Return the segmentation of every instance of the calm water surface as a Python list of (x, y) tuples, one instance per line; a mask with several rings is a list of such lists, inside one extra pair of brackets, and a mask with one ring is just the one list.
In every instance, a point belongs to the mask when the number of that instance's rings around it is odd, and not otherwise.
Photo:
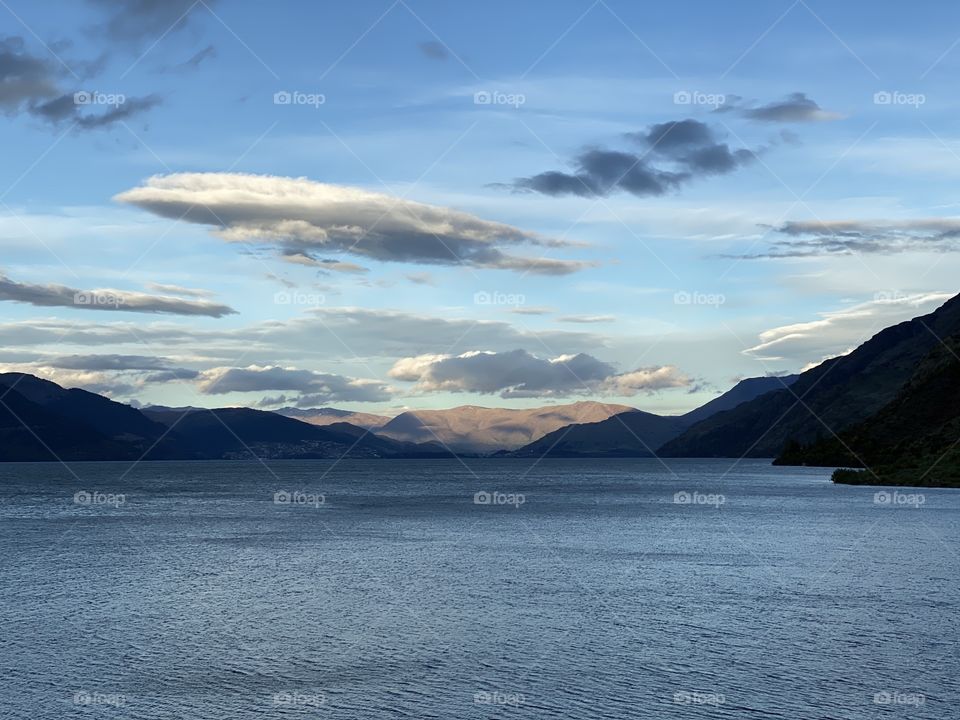
[(766, 462), (617, 460), (574, 461), (474, 460), (233, 463), (77, 463), (69, 469), (55, 465), (0, 465), (0, 718), (138, 718), (240, 720), (247, 718), (931, 718), (960, 718), (960, 663), (958, 655), (960, 492), (904, 489), (875, 497), (877, 489), (832, 486), (824, 469), (771, 468)]

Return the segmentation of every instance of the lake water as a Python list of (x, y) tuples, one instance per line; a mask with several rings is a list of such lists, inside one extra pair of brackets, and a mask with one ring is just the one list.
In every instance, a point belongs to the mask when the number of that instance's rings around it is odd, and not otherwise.
[(886, 490), (832, 485), (825, 469), (772, 468), (767, 462), (614, 460), (488, 460), (226, 463), (85, 463), (0, 466), (0, 718), (148, 718), (237, 720), (274, 717), (347, 718), (960, 718), (960, 662), (958, 656), (960, 492), (944, 490)]

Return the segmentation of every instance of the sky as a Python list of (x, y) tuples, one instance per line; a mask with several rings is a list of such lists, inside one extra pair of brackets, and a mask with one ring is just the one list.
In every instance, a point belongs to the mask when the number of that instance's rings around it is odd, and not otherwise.
[(804, 1), (639, 3), (620, 0), (457, 3), (429, 0), (251, 3), (226, 0), (3, 0), (0, 4), (0, 116), (4, 149), (0, 174), (0, 370), (28, 372), (135, 404), (334, 407), (380, 413), (468, 404), (519, 408), (592, 399), (668, 414), (692, 410), (743, 378), (796, 372), (852, 349), (886, 326), (931, 311), (956, 292), (960, 161), (955, 80), (960, 68), (960, 5), (945, 2), (897, 3)]

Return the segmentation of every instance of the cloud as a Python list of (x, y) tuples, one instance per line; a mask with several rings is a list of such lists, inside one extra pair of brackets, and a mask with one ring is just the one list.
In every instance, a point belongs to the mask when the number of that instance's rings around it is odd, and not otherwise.
[(536, 316), (548, 315), (557, 311), (554, 308), (545, 306), (519, 306), (510, 308), (509, 312), (513, 314)]
[(758, 344), (743, 351), (745, 355), (766, 361), (788, 361), (795, 367), (809, 367), (830, 358), (849, 353), (882, 329), (932, 311), (951, 297), (951, 293), (919, 293), (913, 294), (879, 293), (876, 299), (839, 310), (820, 313), (820, 319), (776, 327), (760, 333)]
[(195, 70), (206, 61), (217, 56), (217, 49), (212, 45), (208, 45), (195, 53), (185, 61), (174, 65), (161, 68), (160, 72), (181, 73), (191, 72)]
[(98, 30), (114, 40), (136, 44), (145, 41), (154, 42), (171, 33), (178, 32), (185, 28), (193, 17), (204, 8), (215, 4), (215, 0), (206, 0), (202, 3), (195, 0), (87, 0), (90, 4), (106, 11), (107, 15), (103, 23)]
[(519, 191), (535, 192), (553, 196), (574, 195), (584, 197), (602, 197), (621, 191), (640, 197), (663, 195), (699, 178), (730, 173), (754, 160), (760, 150), (739, 149), (733, 150), (725, 143), (718, 141), (710, 127), (696, 120), (688, 119), (652, 125), (644, 131), (627, 134), (627, 138), (642, 147), (642, 153), (594, 148), (585, 150), (574, 159), (574, 172), (548, 171), (533, 176), (519, 178), (507, 186)]
[(439, 265), (464, 265), (475, 268), (502, 269), (548, 275), (564, 275), (589, 267), (587, 262), (512, 255), (503, 249), (522, 246), (552, 249), (570, 247), (573, 243), (552, 239), (505, 224), (482, 219), (457, 210), (410, 201), (357, 188), (320, 183), (303, 178), (223, 173), (181, 173), (150, 178), (144, 185), (116, 195), (116, 199), (164, 217), (210, 226), (219, 237), (232, 242), (252, 242), (279, 247), (282, 253), (310, 255), (311, 250), (346, 253), (384, 262), (400, 262)]
[(77, 387), (112, 397), (129, 397), (143, 390), (149, 385), (180, 381), (190, 381), (197, 377), (198, 371), (176, 366), (169, 358), (138, 355), (105, 354), (101, 355), (76, 355), (70, 355), (35, 359), (29, 362), (7, 363), (0, 365), (0, 370), (7, 372), (24, 372), (48, 379), (65, 387)]
[(819, 104), (802, 92), (796, 92), (789, 95), (784, 99), (759, 106), (743, 104), (742, 98), (731, 96), (729, 101), (716, 110), (716, 112), (735, 112), (746, 118), (760, 122), (777, 123), (801, 123), (830, 121), (842, 118), (839, 114), (823, 110)]
[(960, 218), (919, 218), (907, 220), (847, 220), (825, 221), (791, 221), (774, 228), (774, 232), (787, 238), (772, 244), (766, 251), (744, 257), (753, 258), (805, 257), (831, 255), (846, 255), (858, 253), (877, 254), (895, 254), (913, 251), (942, 252), (954, 252), (960, 249)]
[(81, 113), (80, 108), (87, 106), (84, 99), (99, 97), (99, 94), (87, 91), (79, 91), (75, 93), (68, 93), (38, 105), (31, 107), (30, 111), (34, 116), (55, 124), (70, 124), (79, 129), (90, 130), (108, 127), (118, 122), (130, 119), (147, 111), (160, 104), (161, 98), (156, 95), (141, 97), (124, 97), (106, 110), (99, 113)]
[(369, 269), (357, 264), (333, 259), (319, 259), (304, 251), (298, 250), (286, 250), (281, 252), (280, 256), (282, 260), (293, 264), (297, 264), (314, 267), (324, 272), (334, 272), (352, 274), (363, 274), (369, 272)]
[(450, 55), (445, 45), (437, 41), (426, 41), (418, 44), (420, 51), (428, 58), (436, 60), (444, 60), (448, 59)]
[(569, 315), (560, 317), (557, 319), (561, 322), (580, 324), (593, 324), (614, 322), (616, 320), (615, 316), (609, 315)]
[(414, 273), (407, 273), (403, 276), (410, 282), (417, 285), (435, 286), (436, 282), (432, 275), (427, 272), (416, 272)]
[[(135, 117), (149, 110), (161, 102), (157, 95), (127, 98), (116, 93), (113, 104), (92, 103), (103, 98), (104, 94), (81, 90), (65, 92), (60, 86), (66, 69), (62, 66), (27, 53), (22, 37), (12, 36), (0, 39), (0, 110), (9, 116), (25, 112), (34, 117), (55, 125), (70, 124), (81, 130), (90, 130), (108, 127), (117, 122)], [(99, 112), (80, 112), (102, 106), (106, 108)]]
[(225, 394), (234, 392), (291, 391), (301, 393), (304, 397), (299, 401), (308, 404), (331, 402), (376, 402), (390, 400), (394, 394), (390, 386), (379, 380), (351, 378), (334, 374), (285, 367), (252, 365), (244, 368), (224, 367), (211, 368), (200, 373), (198, 380), (198, 389), (205, 394)]
[(208, 290), (195, 288), (190, 288), (173, 284), (166, 284), (149, 282), (144, 285), (148, 289), (168, 294), (185, 296), (189, 297), (204, 298), (212, 297), (214, 293)]
[(20, 302), (42, 307), (66, 307), (79, 309), (150, 313), (161, 313), (182, 315), (220, 317), (237, 312), (225, 305), (201, 300), (192, 300), (110, 289), (81, 290), (58, 284), (35, 284), (19, 283), (0, 273), (0, 301)]
[(16, 114), (25, 106), (50, 98), (58, 94), (57, 83), (57, 69), (48, 61), (31, 55), (26, 52), (22, 37), (12, 36), (0, 39), (0, 110), (7, 114)]
[(0, 323), (0, 347), (8, 353), (13, 349), (53, 347), (70, 348), (132, 347), (134, 352), (142, 350), (142, 343), (164, 348), (165, 352), (192, 355), (201, 347), (206, 358), (215, 359), (217, 365), (228, 365), (245, 353), (253, 353), (275, 365), (295, 365), (308, 358), (315, 362), (350, 359), (393, 363), (397, 358), (439, 352), (461, 352), (465, 344), (497, 351), (521, 348), (535, 349), (547, 347), (563, 348), (568, 352), (594, 352), (609, 345), (609, 338), (597, 333), (557, 329), (527, 330), (506, 322), (455, 317), (445, 318), (399, 311), (333, 306), (314, 309), (285, 320), (268, 320), (234, 328), (216, 325), (196, 327), (168, 321), (140, 322), (117, 321), (103, 322), (42, 318)]
[(522, 349), (504, 352), (470, 352), (455, 356), (444, 354), (431, 354), (401, 359), (394, 364), (389, 374), (393, 379), (416, 383), (415, 390), (421, 392), (472, 392), (484, 394), (499, 394), (502, 398), (565, 397), (573, 395), (603, 395), (624, 396), (676, 387), (687, 387), (693, 382), (674, 367), (641, 368), (621, 375), (613, 366), (585, 353), (565, 355), (550, 359), (538, 357)]

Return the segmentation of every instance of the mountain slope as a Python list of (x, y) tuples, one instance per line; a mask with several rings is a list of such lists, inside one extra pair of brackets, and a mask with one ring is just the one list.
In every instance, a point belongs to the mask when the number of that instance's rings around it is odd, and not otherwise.
[(797, 375), (780, 378), (767, 377), (745, 379), (726, 392), (697, 409), (678, 417), (664, 417), (640, 411), (631, 411), (618, 414), (602, 421), (568, 426), (548, 434), (542, 438), (513, 452), (516, 457), (538, 457), (542, 456), (563, 457), (579, 456), (584, 457), (650, 457), (663, 445), (685, 431), (691, 424), (723, 410), (732, 408), (772, 390), (792, 383)]
[(913, 374), (917, 366), (939, 341), (937, 337), (946, 337), (960, 332), (960, 296), (951, 299), (933, 313), (885, 329), (847, 355), (829, 360), (802, 374), (789, 389), (772, 392), (695, 424), (679, 437), (667, 443), (658, 453), (664, 456), (683, 457), (776, 457), (790, 441), (805, 444), (815, 441), (818, 436), (840, 431), (868, 418), (892, 400)]
[(80, 455), (115, 456), (138, 458), (147, 452), (149, 460), (188, 456), (175, 438), (166, 433), (166, 428), (132, 407), (81, 389), (66, 389), (53, 382), (24, 373), (0, 373), (0, 384), (12, 388), (27, 400), (42, 408), (52, 416), (72, 426), (76, 435), (91, 429), (103, 439), (112, 441), (109, 448), (93, 440), (89, 448)]
[(807, 446), (791, 445), (775, 463), (870, 468), (860, 472), (842, 470), (835, 473), (835, 481), (859, 484), (879, 484), (960, 487), (960, 451), (957, 447), (960, 436), (960, 336), (954, 336), (932, 350), (892, 401), (871, 417), (834, 437), (823, 438)]
[(381, 427), (391, 420), (391, 417), (368, 413), (347, 411), (334, 408), (316, 408), (306, 409), (286, 407), (272, 412), (315, 425), (321, 426), (344, 422), (360, 427), (372, 430)]
[(281, 459), (339, 458), (343, 456), (361, 458), (400, 456), (428, 456), (446, 454), (439, 448), (413, 445), (378, 436), (365, 429), (344, 423), (321, 427), (270, 412), (244, 408), (221, 408), (181, 411), (170, 409), (149, 411), (153, 417), (168, 425), (183, 444), (194, 452), (206, 458), (247, 459), (252, 451), (257, 457)]
[(410, 411), (401, 414), (377, 430), (377, 434), (408, 442), (424, 443), (437, 442), (459, 452), (490, 452), (521, 447), (551, 432), (567, 425), (601, 421), (621, 412), (633, 410), (627, 406), (585, 401), (571, 404), (530, 409), (511, 409), (464, 406), (443, 410)]
[(718, 397), (691, 411), (682, 416), (688, 425), (692, 425), (720, 412), (732, 409), (744, 403), (767, 393), (789, 387), (798, 379), (799, 375), (795, 375), (748, 378), (740, 381), (735, 386)]
[(510, 453), (513, 457), (652, 457), (661, 445), (680, 434), (687, 426), (686, 422), (676, 417), (665, 417), (637, 410), (618, 414), (600, 422), (577, 424), (558, 429), (531, 443)]
[(132, 450), (112, 441), (89, 426), (77, 424), (45, 409), (8, 385), (0, 385), (0, 461), (69, 461), (105, 459), (119, 454), (124, 458), (134, 459)]

